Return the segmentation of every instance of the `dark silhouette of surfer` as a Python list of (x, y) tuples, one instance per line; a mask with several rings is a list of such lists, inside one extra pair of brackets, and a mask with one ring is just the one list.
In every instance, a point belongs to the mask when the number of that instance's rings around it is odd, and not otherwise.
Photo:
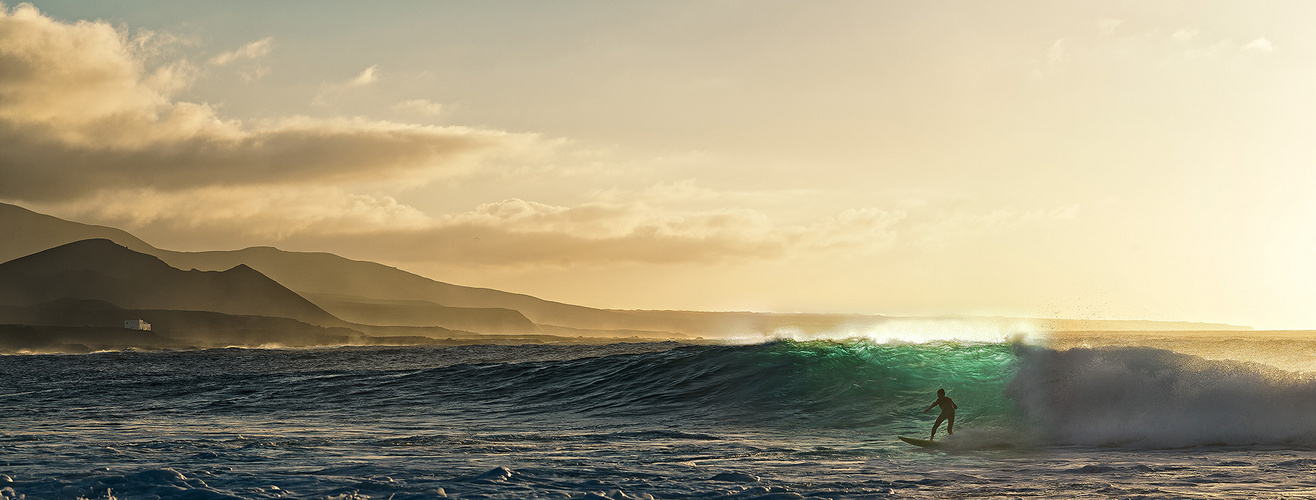
[(955, 419), (955, 411), (957, 407), (951, 398), (945, 396), (945, 389), (938, 389), (937, 394), (937, 400), (924, 410), (925, 414), (934, 407), (940, 406), (941, 412), (933, 425), (929, 440), (934, 439), (936, 431), (943, 421), (947, 421), (947, 435), (953, 434), (953, 427)]

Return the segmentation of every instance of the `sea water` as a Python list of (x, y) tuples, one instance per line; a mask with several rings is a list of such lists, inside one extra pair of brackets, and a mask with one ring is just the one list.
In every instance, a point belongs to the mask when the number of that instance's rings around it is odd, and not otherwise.
[[(1213, 359), (1148, 347), (1050, 348), (1007, 342), (878, 343), (868, 340), (779, 341), (748, 345), (631, 344), (132, 351), (68, 355), (0, 356), (0, 498), (735, 498), (1295, 498), (1316, 496), (1316, 384), (1307, 374), (1247, 361)], [(941, 387), (959, 404), (954, 436), (938, 433), (942, 449), (914, 448), (896, 436), (927, 437), (935, 412), (923, 413)]]

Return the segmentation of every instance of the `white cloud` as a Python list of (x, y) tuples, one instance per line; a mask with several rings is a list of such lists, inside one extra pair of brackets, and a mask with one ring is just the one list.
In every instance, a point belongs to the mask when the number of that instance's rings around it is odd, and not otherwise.
[(429, 116), (438, 116), (443, 114), (445, 108), (441, 103), (437, 103), (426, 99), (415, 99), (398, 102), (391, 107), (395, 111), (412, 113)]
[(727, 205), (795, 203), (804, 198), (820, 194), (817, 190), (805, 189), (740, 190), (714, 189), (700, 186), (695, 179), (685, 179), (679, 181), (659, 183), (642, 189), (627, 189), (615, 188), (594, 190), (589, 193), (592, 198), (605, 202), (641, 201), (648, 203), (661, 205), (709, 203)]
[(377, 81), (379, 77), (376, 75), (377, 65), (372, 65), (361, 72), (353, 79), (347, 83), (347, 86), (352, 87), (357, 87), (369, 85)]
[(321, 91), (312, 99), (311, 104), (318, 107), (331, 107), (333, 99), (350, 89), (366, 87), (371, 85), (378, 81), (377, 69), (377, 65), (372, 65), (361, 72), (351, 79), (345, 82), (334, 83), (323, 86)]
[(986, 212), (945, 211), (946, 207), (916, 202), (900, 203), (898, 208), (863, 207), (843, 210), (798, 224), (784, 223), (759, 210), (721, 206), (696, 210), (683, 204), (677, 208), (654, 205), (641, 200), (555, 205), (515, 198), (481, 204), (468, 211), (431, 216), (386, 194), (361, 194), (348, 187), (291, 185), (262, 187), (217, 185), (172, 191), (146, 188), (104, 192), (39, 208), (43, 211), (128, 229), (140, 234), (186, 235), (173, 245), (191, 249), (226, 247), (234, 241), (363, 256), (389, 262), (513, 268), (543, 265), (569, 267), (631, 262), (666, 264), (739, 262), (749, 260), (787, 261), (799, 257), (876, 255), (899, 248), (935, 250), (983, 237), (1070, 221), (1078, 216), (1078, 205), (1041, 210), (998, 209)]
[(1257, 38), (1244, 45), (1245, 49), (1266, 53), (1273, 52), (1274, 48), (1271, 42), (1265, 38)]
[(209, 60), (210, 65), (223, 66), (241, 60), (252, 60), (261, 58), (266, 56), (272, 51), (273, 41), (272, 36), (246, 44), (237, 50), (220, 54), (215, 56)]
[(415, 208), (401, 204), (391, 196), (355, 194), (338, 187), (326, 186), (269, 187), (261, 189), (257, 197), (249, 187), (214, 186), (178, 191), (162, 191), (146, 188), (96, 194), (52, 207), (58, 212), (114, 225), (137, 229), (158, 226), (185, 234), (199, 232), (216, 237), (218, 242), (235, 237), (275, 242), (306, 233), (362, 233), (387, 228), (394, 230), (412, 230), (427, 227), (431, 220)]
[(380, 260), (506, 267), (548, 264), (566, 266), (620, 262), (675, 263), (777, 258), (785, 252), (793, 232), (774, 227), (768, 219), (754, 211), (741, 209), (674, 212), (639, 204), (590, 203), (577, 206), (557, 206), (517, 199), (483, 204), (467, 212), (431, 217), (388, 196), (355, 194), (335, 187), (306, 188), (276, 187), (263, 190), (260, 196), (252, 196), (249, 188), (210, 187), (183, 192), (161, 192), (148, 189), (100, 195), (42, 208), (68, 217), (125, 227), (140, 234), (193, 235), (180, 245), (189, 248), (225, 247), (236, 241), (330, 251), (350, 255), (368, 253)]
[(482, 204), (472, 211), (443, 217), (438, 220), (440, 226), (472, 225), (498, 228), (505, 231), (517, 233), (561, 233), (580, 238), (598, 240), (643, 235), (659, 238), (724, 238), (757, 239), (765, 238), (772, 230), (772, 223), (760, 213), (746, 209), (725, 209), (705, 211), (680, 211), (657, 208), (640, 202), (620, 203), (607, 203), (593, 202), (570, 207), (556, 206), (517, 199), (510, 199), (498, 202)]
[(271, 53), (273, 46), (273, 40), (270, 36), (263, 39), (251, 42), (236, 50), (219, 54), (211, 58), (208, 62), (211, 66), (221, 67), (238, 64), (237, 74), (244, 80), (249, 82), (258, 80), (269, 74), (271, 68), (259, 62)]

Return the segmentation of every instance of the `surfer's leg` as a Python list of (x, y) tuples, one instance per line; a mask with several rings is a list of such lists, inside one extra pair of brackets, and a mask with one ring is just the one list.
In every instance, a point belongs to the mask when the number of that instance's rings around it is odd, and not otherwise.
[(953, 434), (953, 427), (955, 419), (953, 411), (947, 418), (947, 434)]
[(946, 415), (939, 415), (935, 422), (930, 435), (929, 440), (934, 439), (936, 431), (943, 421), (946, 419)]

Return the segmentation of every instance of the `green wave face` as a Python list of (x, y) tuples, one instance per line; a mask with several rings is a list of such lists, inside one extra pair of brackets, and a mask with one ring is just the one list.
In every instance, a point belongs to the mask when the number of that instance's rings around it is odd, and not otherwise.
[(936, 389), (945, 389), (958, 406), (956, 427), (1009, 427), (1021, 420), (1005, 390), (1019, 367), (1012, 345), (982, 343), (877, 344), (866, 340), (840, 341), (778, 341), (740, 352), (748, 357), (745, 374), (755, 378), (746, 388), (770, 394), (770, 400), (762, 402), (771, 407), (781, 424), (818, 428), (871, 429), (875, 431), (925, 433), (938, 410), (922, 413), (936, 398)]

